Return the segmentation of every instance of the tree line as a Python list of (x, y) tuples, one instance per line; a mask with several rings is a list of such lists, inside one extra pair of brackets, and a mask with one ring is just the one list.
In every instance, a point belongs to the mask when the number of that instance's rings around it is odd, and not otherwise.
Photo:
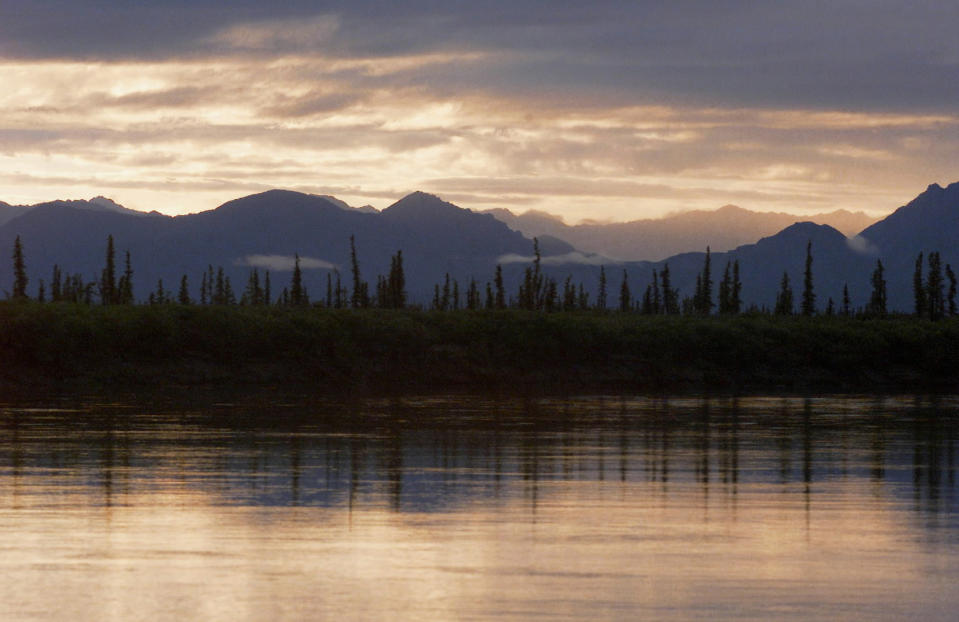
[[(680, 291), (673, 286), (668, 263), (651, 273), (651, 280), (641, 297), (633, 295), (625, 268), (622, 272), (617, 304), (611, 303), (606, 266), (600, 266), (595, 301), (582, 283), (573, 283), (570, 275), (561, 283), (544, 273), (538, 240), (534, 238), (534, 254), (514, 295), (505, 290), (502, 266), (497, 264), (492, 280), (482, 284), (472, 277), (464, 289), (448, 272), (442, 282), (435, 284), (429, 309), (438, 311), (519, 309), (540, 312), (601, 311), (613, 310), (650, 315), (736, 315), (742, 313), (770, 313), (770, 309), (753, 305), (744, 309), (739, 260), (727, 261), (717, 288), (717, 300), (713, 298), (714, 280), (710, 247), (706, 249), (703, 265), (697, 275), (693, 294), (680, 299)], [(250, 269), (243, 290), (238, 294), (223, 267), (208, 265), (200, 277), (199, 299), (191, 296), (189, 275), (183, 274), (176, 289), (168, 289), (161, 278), (145, 299), (147, 304), (280, 306), (301, 307), (402, 309), (421, 306), (409, 304), (401, 249), (392, 256), (388, 274), (377, 276), (373, 292), (361, 274), (354, 235), (350, 237), (351, 288), (347, 289), (337, 268), (327, 273), (325, 294), (312, 299), (303, 282), (300, 258), (296, 253), (290, 282), (274, 294), (270, 270)], [(107, 236), (104, 263), (99, 279), (88, 281), (79, 273), (68, 274), (55, 264), (49, 282), (40, 279), (34, 298), (28, 295), (28, 280), (23, 243), (18, 234), (13, 245), (13, 292), (7, 292), (8, 299), (85, 304), (135, 305), (130, 251), (124, 251), (122, 272), (118, 272), (114, 236)], [(914, 316), (935, 320), (957, 315), (957, 277), (949, 264), (943, 266), (939, 251), (918, 254), (913, 277)], [(807, 245), (802, 288), (798, 311), (788, 272), (784, 272), (771, 312), (776, 315), (817, 315), (811, 240)], [(829, 297), (823, 313), (828, 316), (884, 316), (888, 313), (885, 268), (879, 259), (871, 276), (870, 300), (863, 309), (852, 309), (847, 283), (838, 303)]]

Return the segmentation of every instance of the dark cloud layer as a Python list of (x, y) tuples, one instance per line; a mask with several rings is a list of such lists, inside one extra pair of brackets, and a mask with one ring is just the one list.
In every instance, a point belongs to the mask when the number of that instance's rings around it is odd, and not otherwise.
[[(383, 58), (434, 53), (473, 52), (487, 55), (484, 61), (414, 69), (392, 77), (413, 86), (439, 90), (477, 89), (545, 97), (703, 105), (901, 110), (952, 110), (959, 98), (959, 5), (945, 1), (879, 2), (868, 0), (827, 2), (536, 2), (520, 0), (509, 2), (288, 2), (179, 0), (147, 3), (131, 0), (62, 0), (58, 1), (6, 0), (0, 10), (0, 57), (11, 59), (185, 59), (198, 57), (312, 55), (346, 58)], [(301, 102), (305, 109), (328, 104), (322, 99)]]

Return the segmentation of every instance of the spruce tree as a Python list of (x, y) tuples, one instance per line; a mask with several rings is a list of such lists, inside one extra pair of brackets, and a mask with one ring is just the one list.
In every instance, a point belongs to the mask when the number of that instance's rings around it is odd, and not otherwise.
[(55, 264), (53, 268), (53, 273), (51, 281), (51, 302), (57, 302), (62, 300), (62, 275), (59, 265)]
[(402, 251), (400, 250), (391, 259), (391, 266), (388, 278), (386, 284), (387, 308), (398, 309), (404, 308), (406, 304), (405, 278), (403, 264)]
[(877, 260), (877, 264), (871, 279), (872, 287), (872, 291), (868, 308), (871, 315), (885, 316), (887, 310), (887, 297), (886, 282), (884, 278), (884, 268), (881, 260)]
[(564, 282), (562, 307), (564, 311), (573, 311), (576, 307), (576, 292), (575, 287), (572, 283), (572, 276), (568, 275)]
[(468, 310), (474, 311), (480, 309), (480, 296), (477, 284), (475, 278), (471, 278), (467, 292), (466, 302), (466, 306)]
[(813, 279), (812, 266), (813, 260), (811, 250), (811, 240), (807, 242), (804, 276), (804, 285), (801, 306), (802, 315), (807, 316), (811, 316), (815, 314), (815, 296), (813, 284)]
[(119, 304), (130, 305), (134, 304), (133, 287), (132, 279), (133, 277), (133, 272), (131, 264), (131, 259), (129, 250), (125, 251), (124, 272), (119, 281), (118, 288)]
[[(233, 288), (229, 276), (226, 276), (224, 280), (224, 304), (229, 305), (236, 305), (236, 300)], [(305, 297), (305, 290), (304, 295)]]
[(180, 286), (178, 294), (178, 303), (181, 305), (188, 305), (192, 304), (192, 300), (190, 299), (188, 285), (187, 275), (183, 274), (181, 277)]
[(201, 279), (200, 302), (201, 305), (206, 305), (211, 302), (208, 295), (209, 287), (208, 279), (206, 270), (204, 272)]
[(707, 315), (711, 314), (714, 304), (712, 296), (712, 291), (713, 281), (711, 275), (711, 251), (709, 246), (707, 246), (703, 269), (699, 279), (699, 285), (696, 297), (694, 301), (694, 305), (696, 312), (702, 315)]
[(305, 293), (302, 282), (302, 273), (300, 267), (300, 259), (297, 252), (294, 256), (294, 268), (289, 291), (290, 303), (293, 306), (302, 306), (307, 304)]
[(353, 284), (353, 290), (351, 300), (351, 306), (354, 308), (365, 308), (369, 306), (368, 285), (361, 278), (355, 243), (355, 238), (352, 234), (350, 237), (351, 263), (351, 267)]
[(502, 265), (497, 264), (495, 272), (494, 282), (495, 286), (495, 309), (506, 309), (505, 291), (502, 270)]
[(271, 294), (271, 285), (270, 272), (267, 270), (264, 277), (263, 298), (263, 305), (272, 305)]
[(656, 270), (653, 270), (652, 275), (651, 290), (651, 305), (650, 312), (653, 314), (658, 314), (662, 313), (662, 309), (663, 303), (659, 283), (659, 276)]
[(663, 311), (665, 314), (674, 315), (679, 314), (680, 310), (677, 290), (672, 288), (669, 268), (668, 263), (663, 266), (660, 276), (662, 285)]
[(789, 281), (788, 273), (784, 272), (779, 293), (777, 296), (774, 313), (778, 315), (791, 315), (793, 312), (793, 293)]
[(727, 315), (731, 313), (731, 302), (730, 298), (731, 290), (731, 263), (727, 261), (718, 290), (719, 313), (722, 315)]
[(105, 267), (102, 272), (99, 286), (100, 292), (101, 304), (106, 305), (113, 305), (118, 303), (117, 290), (115, 272), (115, 255), (114, 240), (112, 235), (108, 235), (107, 241), (106, 258)]
[(44, 280), (40, 279), (38, 287), (37, 300), (40, 304), (46, 302), (46, 290)]
[(622, 312), (627, 312), (631, 310), (632, 302), (631, 292), (629, 288), (627, 271), (624, 268), (623, 272), (623, 276), (620, 290), (619, 303), (619, 310)]
[(738, 259), (736, 259), (733, 264), (733, 273), (730, 292), (730, 311), (734, 314), (738, 314), (741, 312), (742, 304), (741, 296), (742, 288), (742, 284), (740, 278), (740, 269)]
[(654, 313), (653, 309), (652, 294), (652, 285), (648, 284), (645, 290), (640, 308), (640, 313), (644, 315), (650, 315)]
[(947, 279), (949, 283), (947, 299), (948, 311), (949, 315), (954, 317), (957, 313), (957, 305), (956, 301), (957, 289), (957, 281), (956, 276), (949, 264), (947, 264), (945, 270)]
[(598, 292), (596, 305), (596, 309), (601, 310), (605, 310), (607, 305), (607, 284), (604, 266), (601, 266), (599, 278)]
[(938, 251), (929, 253), (928, 259), (929, 271), (926, 283), (926, 306), (929, 317), (933, 320), (938, 320), (943, 317), (945, 310), (945, 301), (943, 293), (943, 279), (940, 253)]
[(212, 297), (213, 301), (213, 304), (220, 305), (226, 304), (225, 281), (224, 269), (219, 265), (215, 279), (215, 290)]
[(851, 314), (851, 305), (849, 293), (848, 288), (848, 284), (844, 284), (843, 292), (842, 307), (842, 312), (843, 316), (849, 317)]
[(28, 279), (26, 271), (23, 249), (21, 239), (18, 234), (15, 239), (13, 253), (12, 257), (14, 274), (13, 292), (12, 297), (15, 299), (27, 299), (27, 291)]
[(923, 254), (921, 251), (916, 260), (913, 278), (914, 307), (915, 315), (919, 317), (923, 317), (927, 314), (926, 297), (926, 290), (923, 277)]

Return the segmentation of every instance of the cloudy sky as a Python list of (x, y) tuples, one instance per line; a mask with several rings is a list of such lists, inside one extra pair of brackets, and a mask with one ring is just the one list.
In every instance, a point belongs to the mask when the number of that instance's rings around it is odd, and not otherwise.
[(0, 199), (11, 204), (106, 195), (131, 208), (181, 214), (209, 209), (232, 198), (276, 187), (337, 196), (355, 205), (386, 206), (412, 190), (424, 190), (470, 208), (546, 209), (573, 222), (583, 218), (625, 220), (732, 203), (751, 209), (808, 213), (841, 208), (888, 212), (932, 184), (959, 179), (959, 4), (939, 1), (746, 1), (578, 2), (509, 0), (368, 2), (157, 0), (3, 0), (0, 4)]

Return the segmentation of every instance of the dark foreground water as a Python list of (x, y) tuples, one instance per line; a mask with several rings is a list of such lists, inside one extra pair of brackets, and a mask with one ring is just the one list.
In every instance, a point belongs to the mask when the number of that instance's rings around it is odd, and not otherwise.
[(193, 405), (86, 400), (0, 403), (0, 620), (20, 620), (503, 620), (772, 619), (955, 620), (959, 606), (959, 490), (956, 483), (959, 400), (902, 398), (782, 399), (583, 399), (530, 402), (439, 398), (330, 403), (262, 396), (217, 403), (198, 398)]

